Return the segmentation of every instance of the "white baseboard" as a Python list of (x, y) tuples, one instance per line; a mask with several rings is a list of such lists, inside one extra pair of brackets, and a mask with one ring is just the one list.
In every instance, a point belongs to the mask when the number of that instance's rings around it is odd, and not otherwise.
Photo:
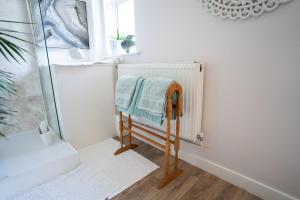
[(248, 177), (220, 165), (204, 158), (197, 155), (181, 151), (180, 150), (179, 156), (181, 159), (218, 177), (222, 179), (227, 181), (232, 184), (242, 188), (255, 195), (266, 200), (300, 200), (295, 197), (289, 195), (276, 189)]

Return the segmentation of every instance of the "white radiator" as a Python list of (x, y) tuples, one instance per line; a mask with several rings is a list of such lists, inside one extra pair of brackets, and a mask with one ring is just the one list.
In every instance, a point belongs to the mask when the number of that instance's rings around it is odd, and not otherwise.
[[(203, 136), (201, 131), (202, 129), (202, 113), (203, 91), (204, 69), (201, 63), (190, 62), (188, 63), (163, 63), (141, 64), (118, 64), (118, 76), (127, 75), (139, 75), (145, 77), (157, 76), (171, 78), (181, 84), (183, 91), (183, 115), (181, 119), (181, 127), (180, 138), (186, 140), (199, 144), (202, 144)], [(172, 122), (172, 133), (174, 133), (175, 128), (174, 124), (176, 123)], [(153, 126), (162, 130), (163, 127)]]

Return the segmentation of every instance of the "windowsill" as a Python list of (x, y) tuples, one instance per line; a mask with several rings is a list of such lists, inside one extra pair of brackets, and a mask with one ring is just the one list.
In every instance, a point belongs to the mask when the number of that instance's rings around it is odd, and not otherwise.
[(139, 55), (142, 53), (139, 51), (135, 51), (137, 52), (132, 52), (124, 54), (118, 55), (121, 56), (128, 56), (135, 55)]
[(80, 67), (87, 66), (85, 67), (92, 66), (97, 66), (95, 65), (104, 66), (112, 66), (110, 65), (114, 62), (111, 60), (106, 60), (104, 59), (100, 61), (90, 62), (84, 62), (80, 61), (76, 62), (69, 63), (71, 62), (61, 63), (53, 63), (49, 66), (52, 68), (61, 67)]
[(105, 56), (105, 58), (112, 58), (126, 56), (130, 56), (139, 55), (142, 53), (139, 51), (135, 51), (137, 52), (133, 52), (122, 54), (117, 54), (113, 55)]

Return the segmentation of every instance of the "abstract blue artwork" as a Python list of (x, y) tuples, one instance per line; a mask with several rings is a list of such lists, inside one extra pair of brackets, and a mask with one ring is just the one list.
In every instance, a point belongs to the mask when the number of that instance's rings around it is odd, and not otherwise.
[[(44, 28), (44, 33), (46, 41), (48, 47), (57, 48), (74, 48), (89, 49), (89, 41), (88, 24), (87, 15), (86, 2), (78, 0), (39, 0), (40, 11), (41, 11)], [(43, 38), (38, 38), (38, 42), (41, 42), (45, 39)]]

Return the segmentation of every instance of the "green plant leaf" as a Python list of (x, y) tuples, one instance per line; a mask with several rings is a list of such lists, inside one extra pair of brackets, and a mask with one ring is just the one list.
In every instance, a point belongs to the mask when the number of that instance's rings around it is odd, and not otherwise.
[[(19, 62), (11, 51), (10, 46), (7, 47), (5, 42), (4, 41), (0, 39), (0, 47), (1, 45), (0, 49), (2, 47), (5, 52), (11, 56), (9, 57), (12, 57), (18, 64)], [(9, 58), (8, 61), (10, 61)]]
[[(17, 45), (12, 42), (11, 42), (4, 38), (4, 40), (8, 41), (9, 44), (13, 47), (17, 49), (19, 49), (17, 50), (21, 53), (25, 52), (29, 54), (30, 55), (32, 55), (29, 51), (23, 48), (18, 45)], [(34, 43), (29, 42), (30, 44), (35, 45)], [(0, 38), (1, 40), (1, 35)]]
[[(0, 53), (9, 63), (12, 59), (19, 63), (19, 58), (26, 62), (24, 55), (25, 52), (31, 54), (27, 50), (18, 45), (8, 39), (13, 39), (22, 42), (34, 45), (34, 43), (21, 38), (17, 36), (13, 35), (13, 33), (20, 34), (32, 34), (5, 28), (0, 28)], [(9, 95), (16, 95), (17, 87), (14, 81), (14, 74), (0, 70), (0, 125), (10, 126), (7, 122), (7, 118), (14, 116), (15, 111), (10, 109), (7, 104), (9, 100)], [(6, 20), (2, 20), (1, 18), (0, 22), (3, 23), (29, 24), (33, 24), (34, 23)], [(0, 131), (0, 138), (5, 137), (4, 133)]]
[(22, 54), (23, 54), (23, 51), (27, 51), (26, 50), (18, 46), (6, 39), (0, 36), (0, 48), (2, 48), (1, 54), (3, 55), (6, 54), (4, 53), (9, 54), (5, 56), (4, 57), (9, 61), (11, 60), (8, 58), (8, 55), (15, 60), (18, 64), (19, 62), (17, 58), (14, 54), (13, 52), (15, 52), (21, 59), (25, 61), (25, 59)]
[(26, 60), (23, 55), (23, 49), (22, 48), (15, 45), (16, 44), (11, 44), (10, 48), (25, 62), (26, 62)]
[[(7, 105), (7, 104), (9, 100), (2, 95), (8, 94), (6, 95), (15, 95), (16, 91), (17, 91), (15, 82), (13, 80), (14, 76), (12, 73), (3, 71), (4, 70), (0, 70), (0, 89), (1, 93), (0, 94), (3, 96), (0, 96), (0, 125), (9, 126), (11, 126), (12, 125), (6, 122), (7, 118), (15, 116), (14, 113), (15, 111), (10, 109)], [(5, 137), (4, 133), (0, 132), (0, 137)]]
[[(17, 91), (17, 88), (15, 82), (13, 80), (14, 76), (11, 73), (3, 71), (4, 70), (0, 70), (0, 87), (2, 90), (2, 94), (3, 92), (9, 95), (15, 95)], [(3, 96), (2, 98), (4, 98)]]
[(0, 31), (0, 35), (3, 35), (17, 40), (27, 43), (34, 45), (34, 43), (21, 38), (14, 36), (10, 34), (5, 33)]
[(5, 53), (2, 49), (3, 48), (0, 48), (0, 52), (6, 60), (10, 60), (9, 59)]

